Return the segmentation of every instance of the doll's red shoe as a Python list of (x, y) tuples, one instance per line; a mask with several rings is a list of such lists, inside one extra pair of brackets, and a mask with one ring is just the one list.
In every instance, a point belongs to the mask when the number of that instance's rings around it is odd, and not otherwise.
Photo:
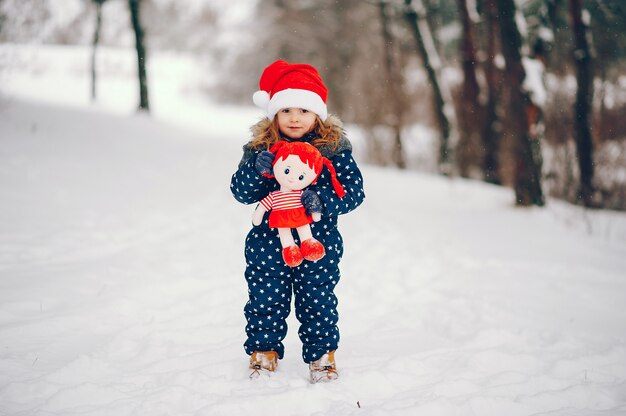
[(310, 261), (315, 261), (320, 259), (325, 256), (325, 250), (323, 245), (319, 241), (314, 238), (309, 238), (309, 239), (302, 241), (300, 248), (303, 258)]
[(303, 256), (300, 249), (297, 245), (293, 245), (288, 247), (283, 248), (282, 254), (285, 262), (289, 267), (296, 267), (301, 264), (303, 260)]

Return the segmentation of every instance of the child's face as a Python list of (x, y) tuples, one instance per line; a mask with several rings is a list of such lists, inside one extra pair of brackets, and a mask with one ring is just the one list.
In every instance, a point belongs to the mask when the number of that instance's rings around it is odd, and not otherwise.
[(298, 139), (313, 129), (316, 119), (316, 113), (300, 108), (285, 108), (280, 110), (277, 114), (278, 125), (281, 132), (288, 137), (294, 139)]
[(273, 170), (275, 178), (281, 186), (281, 190), (302, 190), (313, 182), (316, 177), (314, 170), (305, 163), (300, 160), (299, 156), (293, 154), (284, 159), (280, 159), (273, 165)]

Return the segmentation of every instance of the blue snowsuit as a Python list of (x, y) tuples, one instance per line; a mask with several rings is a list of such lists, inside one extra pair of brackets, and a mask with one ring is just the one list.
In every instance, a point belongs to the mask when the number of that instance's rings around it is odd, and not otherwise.
[[(261, 225), (255, 227), (248, 233), (245, 244), (246, 271), (245, 276), (248, 286), (249, 300), (244, 309), (247, 322), (246, 329), (247, 339), (244, 345), (246, 353), (250, 355), (255, 351), (276, 351), (281, 360), (284, 354), (283, 340), (287, 332), (286, 320), (290, 312), (291, 296), (295, 293), (295, 313), (301, 325), (298, 333), (303, 345), (302, 355), (306, 364), (318, 360), (323, 354), (337, 349), (339, 340), (337, 302), (334, 289), (340, 279), (339, 262), (343, 253), (342, 239), (337, 227), (338, 215), (348, 213), (360, 205), (364, 198), (362, 175), (353, 158), (350, 141), (343, 137), (337, 150), (333, 151), (325, 147), (319, 148), (320, 152), (331, 161), (346, 192), (341, 200), (334, 191), (328, 169), (324, 167), (316, 183), (308, 188), (316, 192), (323, 203), (322, 220), (311, 224), (312, 235), (323, 244), (327, 255), (315, 262), (305, 261), (299, 266), (292, 268), (286, 265), (282, 257), (282, 250), (277, 229), (269, 229), (267, 212)], [(231, 191), (238, 201), (245, 204), (255, 204), (279, 187), (275, 180), (259, 175), (254, 166), (258, 152), (246, 145), (239, 167), (231, 181)], [(299, 244), (297, 233), (293, 229), (295, 241)]]

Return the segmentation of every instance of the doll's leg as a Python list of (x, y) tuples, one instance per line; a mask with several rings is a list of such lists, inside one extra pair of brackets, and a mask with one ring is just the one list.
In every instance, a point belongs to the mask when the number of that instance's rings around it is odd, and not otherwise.
[(298, 228), (297, 227), (297, 231), (301, 242), (300, 247), (301, 252), (304, 259), (311, 261), (316, 261), (324, 257), (325, 253), (324, 247), (317, 239), (313, 238), (312, 233), (310, 226), (307, 224)]
[(296, 229), (301, 242), (302, 242), (311, 238), (313, 238), (312, 235), (311, 228), (309, 224), (306, 224)]
[(283, 248), (286, 248), (295, 245), (295, 242), (290, 228), (279, 228), (276, 230), (278, 230), (280, 241)]
[(295, 267), (301, 264), (303, 260), (303, 257), (299, 247), (296, 245), (290, 228), (278, 228), (279, 236), (281, 244), (283, 248), (282, 253), (283, 258), (286, 264), (291, 267)]

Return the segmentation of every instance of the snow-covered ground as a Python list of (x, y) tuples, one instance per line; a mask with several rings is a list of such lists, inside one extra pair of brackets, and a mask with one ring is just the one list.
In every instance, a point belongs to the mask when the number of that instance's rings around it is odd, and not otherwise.
[(279, 370), (271, 379), (248, 380), (247, 359), (243, 352), (246, 287), (243, 277), (243, 243), (253, 207), (239, 205), (230, 195), (229, 186), (249, 126), (260, 116), (255, 109), (218, 106), (201, 99), (192, 86), (202, 77), (186, 57), (156, 55), (152, 61), (154, 116), (135, 115), (134, 73), (122, 70), (133, 57), (123, 50), (103, 74), (101, 103), (88, 105), (88, 79), (80, 61), (89, 51), (63, 48), (25, 49), (2, 45), (0, 55), (13, 66), (1, 73), (0, 118), (0, 415), (508, 415), (626, 415), (626, 213), (588, 211), (551, 200), (546, 208), (515, 209), (511, 190), (480, 183), (362, 165), (367, 199), (358, 210), (340, 219), (346, 247), (338, 292), (342, 341), (337, 357), (341, 377), (335, 383), (311, 385), (301, 357), (294, 316)]

